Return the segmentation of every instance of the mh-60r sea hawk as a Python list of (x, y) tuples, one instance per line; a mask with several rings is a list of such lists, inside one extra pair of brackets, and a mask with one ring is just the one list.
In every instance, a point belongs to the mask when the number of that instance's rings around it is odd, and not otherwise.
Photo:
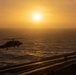
[(0, 46), (0, 49), (2, 49), (6, 48), (8, 50), (9, 47), (16, 47), (17, 46), (18, 47), (24, 43), (13, 39), (10, 39), (12, 40), (5, 43), (5, 44)]

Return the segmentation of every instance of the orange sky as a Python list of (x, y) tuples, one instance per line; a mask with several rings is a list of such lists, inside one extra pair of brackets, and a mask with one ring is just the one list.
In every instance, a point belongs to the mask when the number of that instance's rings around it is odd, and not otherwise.
[[(9, 28), (8, 27), (22, 28), (26, 27), (24, 28), (31, 27), (38, 27), (38, 25), (41, 27), (50, 28), (48, 27), (52, 28), (51, 27), (63, 28), (61, 27), (67, 28), (72, 27), (76, 28), (76, 0), (0, 0), (0, 28), (3, 27), (3, 28), (5, 27)], [(41, 22), (37, 23), (33, 22), (31, 18), (32, 18), (32, 14), (36, 12), (38, 12), (42, 15), (42, 19)]]

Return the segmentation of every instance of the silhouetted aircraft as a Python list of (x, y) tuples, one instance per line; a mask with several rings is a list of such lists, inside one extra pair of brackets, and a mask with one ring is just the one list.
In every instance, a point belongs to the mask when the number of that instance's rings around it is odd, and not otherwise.
[(7, 42), (3, 45), (0, 46), (1, 50), (2, 49), (6, 48), (8, 50), (9, 47), (16, 47), (17, 46), (18, 47), (24, 43), (13, 39), (12, 40)]

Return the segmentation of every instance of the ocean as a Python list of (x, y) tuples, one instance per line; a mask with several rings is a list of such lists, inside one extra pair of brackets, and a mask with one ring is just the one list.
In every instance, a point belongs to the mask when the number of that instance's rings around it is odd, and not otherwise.
[(16, 38), (16, 40), (18, 40), (24, 43), (23, 44), (23, 45), (18, 48), (16, 47), (14, 48), (12, 47), (7, 50), (8, 49), (0, 49), (0, 65), (1, 67), (10, 65), (19, 64), (31, 62), (42, 59), (43, 58), (49, 57), (51, 56), (63, 54), (67, 53), (74, 52), (76, 51), (76, 30), (74, 29), (46, 29), (42, 30), (40, 29), (36, 30), (24, 29), (0, 29), (0, 45), (2, 45), (11, 40), (6, 40), (9, 39)]

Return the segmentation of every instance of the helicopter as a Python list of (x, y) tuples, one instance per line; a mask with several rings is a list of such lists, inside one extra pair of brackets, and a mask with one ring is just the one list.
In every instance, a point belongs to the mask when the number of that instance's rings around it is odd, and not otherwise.
[(0, 46), (0, 49), (2, 49), (6, 48), (8, 51), (8, 48), (13, 47), (18, 47), (24, 43), (14, 39), (9, 39), (7, 40), (11, 40), (5, 43), (5, 44)]

